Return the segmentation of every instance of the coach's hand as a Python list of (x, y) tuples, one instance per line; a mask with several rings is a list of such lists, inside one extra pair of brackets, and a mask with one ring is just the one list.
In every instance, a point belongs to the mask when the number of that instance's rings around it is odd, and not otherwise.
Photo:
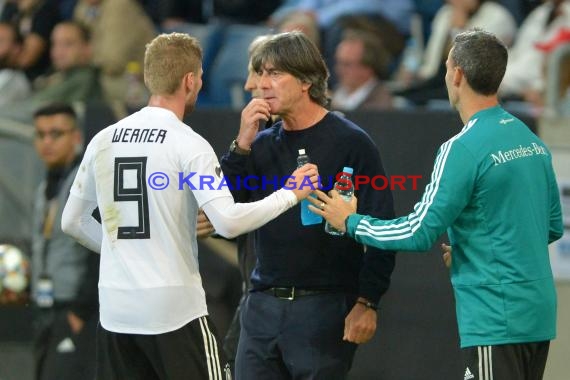
[(443, 243), (441, 244), (442, 256), (443, 260), (446, 267), (450, 269), (452, 262), (452, 247)]
[(200, 209), (198, 214), (196, 230), (197, 238), (202, 239), (202, 238), (206, 238), (213, 234), (215, 231), (215, 229), (202, 209)]
[(240, 129), (236, 140), (240, 148), (245, 150), (249, 150), (253, 141), (255, 138), (259, 130), (260, 124), (268, 121), (271, 116), (269, 103), (263, 99), (254, 98), (246, 105), (241, 114)]
[[(359, 303), (356, 303), (349, 314), (345, 319), (345, 324), (343, 340), (358, 344), (365, 343), (373, 337), (377, 327), (377, 311)], [(361, 300), (366, 302), (366, 300), (359, 298)]]

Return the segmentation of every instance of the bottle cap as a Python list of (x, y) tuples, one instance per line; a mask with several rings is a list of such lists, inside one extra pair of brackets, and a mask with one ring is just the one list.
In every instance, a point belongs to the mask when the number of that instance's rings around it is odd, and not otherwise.
[(299, 149), (298, 152), (299, 155), (305, 155), (306, 153), (305, 154), (305, 149)]
[(342, 171), (344, 173), (353, 174), (353, 169), (350, 167), (344, 167)]

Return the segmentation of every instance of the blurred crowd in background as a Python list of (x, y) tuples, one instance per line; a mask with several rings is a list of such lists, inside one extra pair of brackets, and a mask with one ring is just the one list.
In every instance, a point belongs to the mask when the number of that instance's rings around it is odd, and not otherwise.
[[(300, 29), (319, 46), (331, 73), (329, 81), (331, 108), (342, 111), (420, 107), (439, 109), (449, 107), (444, 83), (445, 59), (453, 36), (463, 30), (476, 27), (495, 33), (510, 49), (509, 63), (501, 92), (503, 102), (533, 116), (540, 116), (544, 106), (548, 56), (559, 47), (570, 42), (570, 0), (350, 0), (270, 0), (264, 1), (237, 0), (0, 0), (0, 119), (30, 123), (34, 110), (49, 101), (82, 102), (104, 102), (119, 118), (146, 104), (147, 95), (142, 79), (142, 62), (146, 43), (159, 33), (177, 31), (190, 33), (200, 39), (204, 52), (204, 85), (197, 107), (230, 107), (240, 110), (249, 95), (242, 88), (247, 76), (247, 46), (258, 35)], [(561, 59), (559, 95), (564, 99), (570, 82), (570, 65), (567, 59)]]

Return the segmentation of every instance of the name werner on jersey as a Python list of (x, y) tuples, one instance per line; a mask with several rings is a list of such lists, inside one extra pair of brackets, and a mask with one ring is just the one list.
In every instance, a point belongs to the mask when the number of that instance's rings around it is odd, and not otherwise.
[(121, 142), (126, 143), (163, 143), (166, 136), (167, 130), (163, 129), (153, 128), (116, 128), (113, 133), (112, 142), (113, 143)]

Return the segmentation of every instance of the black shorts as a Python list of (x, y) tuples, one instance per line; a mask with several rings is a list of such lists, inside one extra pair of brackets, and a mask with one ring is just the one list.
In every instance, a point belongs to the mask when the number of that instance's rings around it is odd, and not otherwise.
[(464, 368), (463, 380), (542, 380), (549, 349), (549, 341), (540, 342), (486, 346), (479, 346), (469, 347), (462, 349), (462, 353), (464, 364)]
[(99, 323), (97, 330), (97, 380), (124, 380), (128, 379), (139, 380), (190, 380), (231, 380), (231, 375), (212, 324), (207, 316), (194, 320), (177, 330), (162, 334), (152, 335), (128, 334), (116, 333), (105, 330)]

